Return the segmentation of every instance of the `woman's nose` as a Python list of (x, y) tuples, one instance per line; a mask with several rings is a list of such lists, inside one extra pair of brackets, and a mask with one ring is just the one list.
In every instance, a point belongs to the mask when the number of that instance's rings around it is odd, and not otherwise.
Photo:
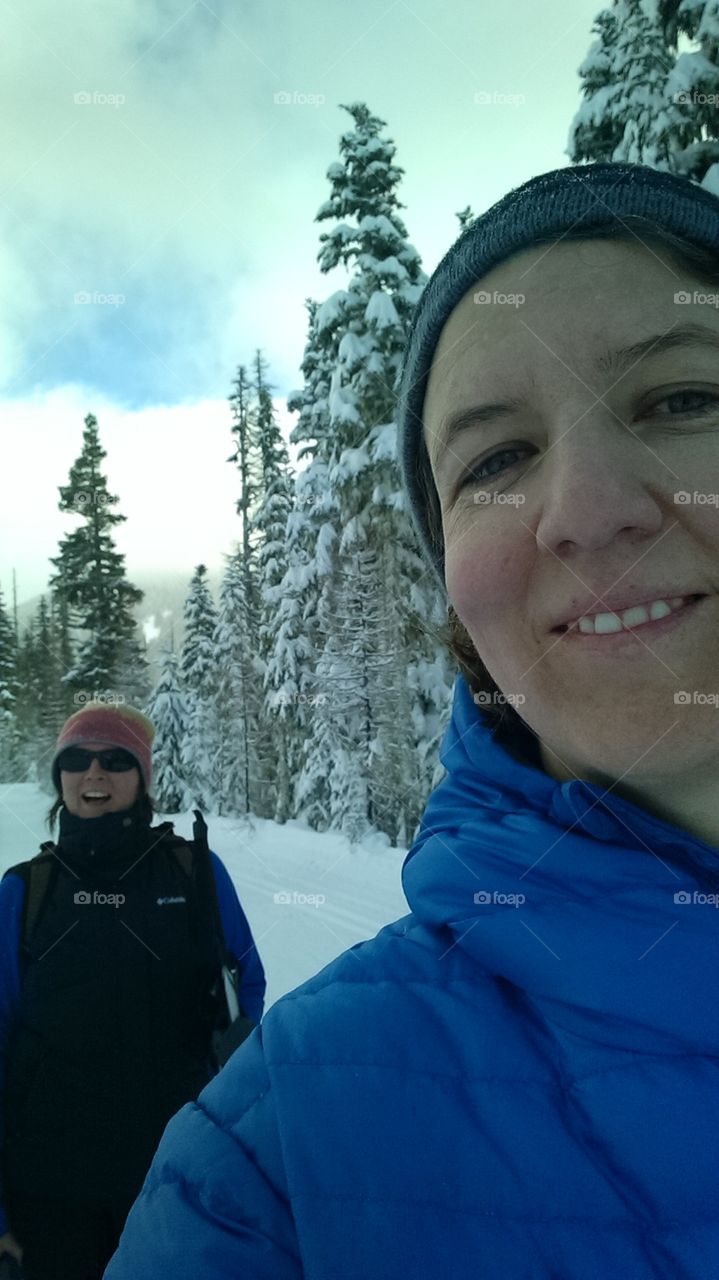
[(559, 555), (569, 545), (585, 549), (596, 549), (604, 546), (624, 530), (642, 534), (655, 533), (660, 529), (663, 517), (661, 505), (656, 500), (656, 484), (650, 483), (646, 452), (642, 443), (626, 439), (598, 414), (561, 438), (548, 456), (549, 492), (537, 529), (537, 535), (549, 550)]

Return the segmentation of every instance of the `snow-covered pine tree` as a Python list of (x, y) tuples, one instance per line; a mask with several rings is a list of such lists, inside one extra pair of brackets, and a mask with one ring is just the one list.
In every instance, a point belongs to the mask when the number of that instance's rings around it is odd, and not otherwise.
[[(257, 584), (260, 606), (256, 667), (266, 688), (268, 665), (272, 659), (277, 641), (278, 611), (287, 563), (287, 523), (293, 504), (293, 479), (290, 469), (288, 451), (276, 420), (265, 362), (257, 350), (254, 368), (254, 387), (256, 398), (254, 421), (260, 462), (262, 502), (252, 520), (252, 530), (258, 537)], [(268, 713), (264, 693), (256, 712), (257, 733), (256, 754), (260, 787), (257, 813), (283, 821), (290, 817), (290, 766), (290, 726), (287, 718)], [(256, 678), (253, 683), (253, 701), (257, 683)]]
[(253, 813), (265, 816), (261, 807), (261, 784), (257, 754), (258, 720), (262, 705), (261, 673), (250, 637), (256, 629), (256, 620), (251, 619), (247, 593), (248, 581), (242, 552), (239, 548), (226, 558), (226, 566), (221, 585), (219, 608), (213, 636), (213, 649), (217, 666), (216, 713), (218, 744), (217, 762), (219, 807), (217, 812), (236, 816)]
[(240, 494), (235, 507), (242, 523), (240, 540), (245, 570), (248, 575), (248, 584), (254, 576), (254, 562), (256, 542), (252, 535), (252, 518), (261, 494), (261, 477), (256, 435), (253, 419), (254, 403), (254, 389), (245, 367), (240, 364), (237, 371), (229, 401), (233, 418), (232, 433), (235, 438), (235, 450), (226, 461), (236, 464), (240, 477)]
[(677, 145), (673, 148), (673, 163), (676, 171), (695, 180), (719, 195), (719, 0), (671, 0), (669, 7), (664, 6), (664, 14), (669, 34), (683, 33), (699, 47), (691, 51), (683, 51), (677, 58), (667, 84), (667, 90), (682, 123)]
[(287, 400), (289, 410), (300, 415), (290, 434), (290, 441), (298, 446), (298, 461), (308, 460), (306, 467), (295, 478), (292, 508), (288, 514), (285, 536), (286, 565), (277, 596), (273, 625), (274, 636), (265, 674), (266, 707), (269, 714), (282, 723), (288, 768), (289, 797), (285, 803), (282, 791), (278, 790), (275, 820), (283, 821), (289, 816), (299, 817), (318, 831), (329, 827), (329, 775), (332, 765), (331, 754), (326, 756), (318, 742), (316, 722), (311, 733), (310, 725), (317, 715), (318, 676), (317, 659), (323, 642), (318, 613), (322, 581), (333, 568), (330, 550), (336, 539), (336, 504), (327, 480), (329, 417), (328, 400), (332, 369), (318, 340), (317, 324), (318, 302), (307, 298), (308, 334), (301, 367), (304, 379), (303, 389), (291, 393)]
[(583, 101), (571, 124), (566, 152), (574, 164), (585, 162), (610, 162), (624, 132), (624, 123), (619, 117), (617, 108), (621, 90), (616, 71), (616, 49), (618, 34), (618, 16), (616, 7), (602, 9), (596, 18), (592, 29), (596, 37), (578, 71)]
[(162, 813), (177, 814), (190, 807), (192, 798), (187, 792), (182, 759), (183, 747), (189, 732), (189, 712), (185, 696), (182, 690), (178, 658), (172, 645), (162, 652), (160, 675), (144, 711), (155, 725), (156, 735), (153, 741), (153, 794)]
[[(331, 627), (324, 641), (333, 671), (340, 666), (332, 619), (352, 617), (359, 631), (351, 640), (352, 668), (378, 674), (378, 656), (397, 663), (397, 679), (404, 680), (410, 695), (410, 715), (386, 717), (381, 727), (372, 721), (372, 709), (381, 704), (379, 687), (367, 694), (368, 720), (363, 741), (357, 744), (368, 795), (375, 756), (401, 759), (401, 789), (394, 797), (394, 830), (413, 831), (423, 810), (430, 779), (417, 776), (417, 753), (426, 734), (426, 714), (448, 706), (451, 681), (449, 661), (446, 682), (431, 691), (429, 709), (418, 667), (436, 663), (438, 645), (428, 628), (441, 621), (439, 594), (421, 557), (407, 513), (397, 460), (395, 411), (401, 364), (411, 316), (426, 281), (416, 249), (408, 242), (396, 190), (403, 171), (394, 164), (394, 143), (379, 136), (385, 122), (372, 115), (364, 103), (345, 106), (355, 125), (340, 140), (341, 161), (327, 169), (333, 193), (318, 212), (317, 220), (338, 219), (333, 231), (321, 234), (320, 268), (327, 273), (340, 264), (352, 273), (348, 288), (336, 291), (317, 311), (317, 338), (327, 364), (334, 367), (330, 384), (326, 463), (329, 486), (338, 509), (332, 571), (321, 586), (340, 608), (321, 607)], [(378, 604), (385, 621), (385, 633), (395, 637), (390, 654), (376, 651), (378, 629), (365, 626), (368, 612), (357, 618), (352, 604), (365, 585), (350, 580), (370, 552), (376, 557), (375, 584), (382, 597)], [(333, 825), (342, 794), (359, 794), (352, 778), (346, 784), (341, 775), (342, 739), (345, 729), (342, 708), (331, 700), (323, 717), (311, 720), (327, 749), (328, 715), (335, 715), (335, 766), (330, 777)], [(306, 766), (316, 775), (315, 751), (310, 746)], [(349, 637), (345, 631), (341, 648), (347, 661)], [(387, 660), (382, 664), (383, 682), (387, 682)], [(318, 675), (328, 665), (318, 663)]]
[(132, 614), (132, 607), (141, 601), (144, 593), (126, 579), (123, 554), (117, 553), (110, 530), (127, 518), (111, 509), (120, 500), (109, 492), (100, 466), (106, 455), (100, 444), (96, 417), (89, 413), (85, 419), (82, 451), (70, 471), (68, 484), (60, 487), (59, 510), (81, 516), (82, 523), (61, 541), (58, 556), (50, 559), (58, 571), (49, 580), (54, 592), (69, 605), (71, 625), (83, 632), (75, 664), (63, 678), (73, 695), (82, 690), (91, 696), (120, 695), (130, 702), (147, 689), (147, 666)]
[[(262, 709), (262, 684), (264, 665), (259, 655), (260, 645), (259, 635), (261, 604), (259, 585), (258, 543), (259, 537), (253, 522), (262, 499), (263, 472), (259, 437), (258, 414), (266, 412), (266, 406), (260, 404), (260, 392), (249, 376), (245, 367), (240, 365), (229, 397), (233, 418), (232, 432), (235, 438), (235, 450), (228, 460), (236, 465), (240, 475), (240, 494), (236, 506), (241, 523), (238, 561), (229, 568), (230, 576), (228, 588), (235, 603), (228, 603), (228, 610), (240, 609), (242, 617), (241, 636), (235, 641), (227, 634), (224, 641), (236, 650), (241, 643), (245, 656), (241, 660), (244, 671), (243, 684), (245, 702), (241, 709), (243, 738), (247, 752), (243, 765), (247, 780), (232, 802), (241, 812), (250, 811), (269, 817), (273, 806), (260, 783), (257, 755)], [(249, 678), (249, 672), (254, 666), (254, 679)], [(243, 603), (236, 597), (241, 590)]]
[(70, 616), (70, 607), (66, 598), (51, 591), (50, 596), (51, 606), (50, 610), (51, 622), (52, 645), (56, 656), (58, 672), (58, 681), (53, 698), (55, 722), (59, 731), (63, 723), (76, 708), (72, 700), (72, 694), (66, 678), (76, 663), (76, 656), (73, 643)]
[(684, 153), (693, 131), (686, 109), (676, 101), (676, 90), (684, 86), (675, 69), (677, 21), (667, 10), (666, 0), (614, 0), (613, 7), (602, 10), (593, 26), (597, 37), (579, 71), (584, 99), (570, 126), (567, 153), (574, 163), (602, 161), (643, 163), (667, 171), (681, 171), (685, 163)]
[(180, 660), (181, 682), (187, 705), (187, 731), (182, 742), (181, 763), (190, 806), (195, 806), (206, 812), (218, 803), (219, 782), (217, 772), (218, 740), (216, 718), (217, 664), (214, 648), (214, 635), (218, 616), (206, 580), (206, 567), (201, 564), (196, 567), (184, 607), (185, 629)]
[(18, 670), (18, 645), (14, 626), (8, 614), (0, 587), (0, 782), (18, 782), (24, 774), (20, 757), (22, 739), (18, 714), (19, 675)]
[(31, 628), (33, 640), (31, 651), (32, 672), (30, 682), (35, 709), (32, 741), (28, 744), (39, 776), (48, 766), (60, 728), (71, 709), (65, 710), (67, 695), (62, 693), (62, 671), (53, 616), (45, 596), (42, 594)]
[(655, 5), (645, 7), (645, 0), (622, 0), (618, 6), (618, 26), (614, 65), (620, 90), (616, 102), (615, 119), (625, 122), (622, 136), (612, 155), (613, 162), (642, 163), (666, 171), (672, 169), (671, 151), (680, 117), (667, 90), (667, 79), (674, 61), (666, 45), (664, 31), (657, 14)]
[(331, 790), (330, 824), (354, 843), (373, 829), (387, 833), (393, 842), (406, 840), (402, 798), (408, 787), (408, 775), (416, 762), (409, 757), (406, 734), (397, 734), (396, 723), (409, 716), (409, 690), (397, 660), (398, 632), (388, 625), (384, 585), (380, 579), (383, 560), (375, 548), (370, 547), (342, 557), (338, 585), (334, 593), (332, 626), (320, 662), (323, 692), (319, 696), (317, 713), (321, 718), (322, 741), (334, 747), (334, 766)]

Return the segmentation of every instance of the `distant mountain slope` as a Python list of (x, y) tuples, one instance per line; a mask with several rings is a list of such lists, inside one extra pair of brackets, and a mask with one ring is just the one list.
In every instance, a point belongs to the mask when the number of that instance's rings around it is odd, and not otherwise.
[[(147, 646), (147, 655), (153, 683), (159, 673), (159, 661), (162, 648), (173, 639), (176, 653), (179, 649), (184, 635), (183, 610), (193, 566), (185, 573), (171, 571), (139, 572), (128, 573), (129, 579), (145, 593), (144, 600), (133, 610)], [(40, 594), (18, 605), (18, 629), (22, 635), (39, 606)], [(208, 580), (213, 596), (217, 600), (221, 569), (208, 569)]]

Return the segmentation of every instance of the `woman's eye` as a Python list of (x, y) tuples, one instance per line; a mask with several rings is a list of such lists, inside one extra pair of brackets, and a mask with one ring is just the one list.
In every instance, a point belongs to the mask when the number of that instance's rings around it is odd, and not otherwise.
[[(701, 415), (719, 411), (719, 396), (706, 391), (687, 388), (673, 392), (650, 407), (651, 413), (662, 405), (670, 406), (674, 401), (674, 412), (670, 412), (665, 416), (676, 417), (686, 414)], [(501, 474), (508, 466), (493, 466), (498, 459), (530, 452), (527, 448), (511, 447), (495, 452), (481, 462), (472, 466), (459, 484), (459, 489), (488, 480)], [(694, 404), (676, 403), (687, 397), (694, 400)], [(696, 399), (704, 403), (697, 404)]]
[(465, 488), (472, 483), (476, 484), (484, 480), (490, 479), (500, 474), (507, 467), (493, 468), (490, 472), (486, 469), (497, 459), (529, 452), (527, 448), (515, 447), (503, 449), (492, 454), (481, 462), (472, 466), (460, 483), (459, 489)]
[(707, 391), (687, 388), (673, 392), (651, 406), (652, 410), (656, 409), (663, 404), (667, 405), (671, 402), (683, 397), (698, 398), (706, 403), (699, 405), (680, 406), (675, 413), (671, 413), (667, 416), (679, 416), (683, 413), (694, 413), (698, 414), (710, 412), (719, 408), (719, 397)]

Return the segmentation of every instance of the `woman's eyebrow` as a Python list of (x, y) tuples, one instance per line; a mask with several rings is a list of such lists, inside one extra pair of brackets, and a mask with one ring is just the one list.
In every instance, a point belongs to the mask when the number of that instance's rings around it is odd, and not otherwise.
[[(607, 349), (595, 358), (595, 368), (604, 375), (621, 375), (645, 358), (656, 356), (672, 350), (701, 346), (710, 348), (719, 354), (719, 331), (703, 325), (689, 322), (665, 332), (616, 349)], [(524, 403), (519, 398), (505, 401), (474, 405), (452, 412), (444, 418), (437, 435), (436, 460), (439, 467), (449, 447), (460, 434), (478, 425), (485, 424), (519, 411)]]
[(448, 448), (460, 434), (480, 424), (485, 424), (500, 418), (508, 416), (520, 410), (525, 402), (517, 398), (506, 401), (473, 406), (450, 413), (443, 421), (438, 434), (438, 443), (436, 453), (438, 467), (447, 457)]
[(599, 355), (595, 363), (597, 370), (605, 374), (623, 373), (648, 356), (658, 355), (668, 351), (696, 346), (712, 347), (716, 353), (719, 349), (719, 331), (697, 323), (688, 322), (682, 325), (674, 326), (671, 330), (614, 350), (607, 350)]

